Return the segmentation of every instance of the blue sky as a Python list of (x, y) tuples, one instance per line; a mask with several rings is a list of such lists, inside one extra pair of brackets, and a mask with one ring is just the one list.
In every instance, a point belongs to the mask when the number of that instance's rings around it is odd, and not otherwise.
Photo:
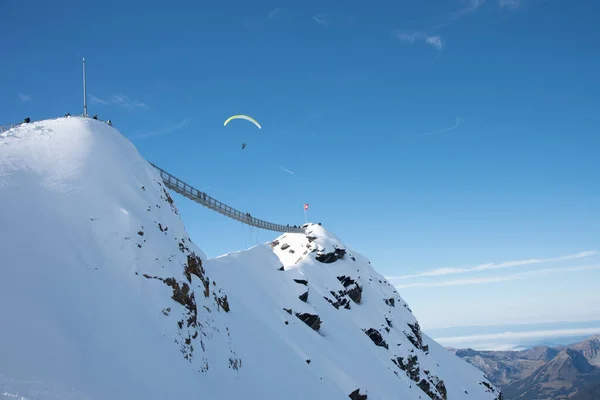
[[(379, 272), (393, 279), (424, 327), (600, 318), (599, 255), (587, 252), (600, 251), (600, 131), (599, 28), (600, 3), (592, 1), (541, 0), (328, 2), (229, 1), (221, 2), (56, 1), (48, 2), (0, 0), (3, 33), (0, 37), (0, 124), (81, 112), (81, 56), (87, 59), (89, 113), (111, 121), (150, 161), (234, 207), (277, 223), (303, 223), (303, 203), (310, 203), (309, 220), (322, 223), (349, 246), (369, 257)], [(257, 232), (177, 197), (190, 234), (210, 257), (256, 244)], [(535, 259), (539, 262), (445, 274), (405, 277), (442, 268), (472, 268), (479, 265)], [(245, 121), (236, 121), (223, 128), (223, 120), (235, 113), (251, 114), (262, 124), (262, 131)], [(266, 241), (277, 235), (260, 231), (257, 240)]]

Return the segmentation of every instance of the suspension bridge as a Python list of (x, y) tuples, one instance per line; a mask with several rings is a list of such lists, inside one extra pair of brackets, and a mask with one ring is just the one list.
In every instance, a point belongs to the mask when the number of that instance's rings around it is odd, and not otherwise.
[[(184, 182), (161, 168), (150, 162), (148, 163), (158, 171), (161, 178), (166, 187), (203, 206), (230, 218), (241, 222), (244, 224), (266, 230), (280, 232), (301, 233), (305, 231), (302, 227), (278, 224), (252, 217), (250, 213), (240, 211), (229, 206)], [(0, 134), (21, 125), (21, 123), (0, 126)]]

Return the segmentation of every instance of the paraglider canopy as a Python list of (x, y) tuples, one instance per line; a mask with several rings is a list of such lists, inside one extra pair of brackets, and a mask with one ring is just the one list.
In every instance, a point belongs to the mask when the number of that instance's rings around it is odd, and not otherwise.
[(261, 129), (261, 127), (259, 123), (253, 118), (247, 115), (239, 114), (238, 115), (234, 115), (230, 117), (224, 122), (224, 126), (228, 126), (227, 125), (231, 120), (238, 119), (243, 119), (249, 121), (253, 123), (260, 129)]

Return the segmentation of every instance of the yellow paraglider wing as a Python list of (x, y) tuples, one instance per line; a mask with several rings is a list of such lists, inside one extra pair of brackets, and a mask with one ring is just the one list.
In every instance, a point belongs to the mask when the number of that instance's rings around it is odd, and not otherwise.
[(261, 129), (261, 127), (259, 123), (253, 118), (249, 116), (240, 114), (238, 115), (234, 115), (230, 117), (224, 122), (224, 126), (226, 126), (231, 120), (236, 119), (244, 119), (253, 123), (260, 129)]

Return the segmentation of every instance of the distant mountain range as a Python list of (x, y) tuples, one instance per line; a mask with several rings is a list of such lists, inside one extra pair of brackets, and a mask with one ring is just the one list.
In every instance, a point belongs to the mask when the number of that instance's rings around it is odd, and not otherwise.
[(566, 346), (549, 347), (545, 346), (537, 346), (530, 349), (519, 351), (478, 351), (470, 349), (448, 349), (453, 353), (483, 371), (491, 382), (502, 391), (505, 400), (596, 400), (600, 399), (600, 335), (595, 335), (581, 342)]

